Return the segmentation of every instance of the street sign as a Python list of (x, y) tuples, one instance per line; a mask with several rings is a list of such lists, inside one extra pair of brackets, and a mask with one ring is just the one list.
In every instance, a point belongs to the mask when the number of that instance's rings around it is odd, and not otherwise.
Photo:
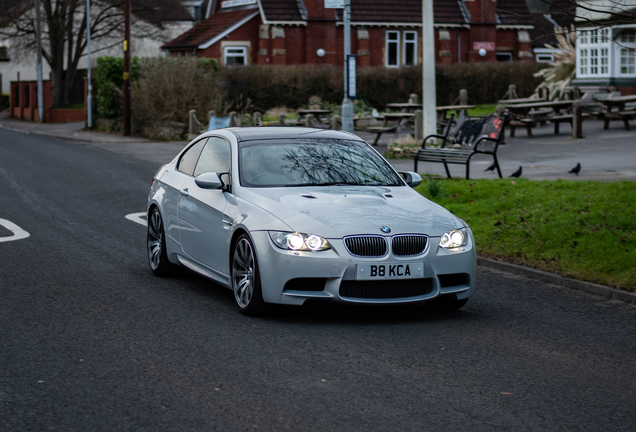
[(473, 49), (474, 51), (478, 51), (481, 49), (483, 49), (487, 51), (495, 51), (495, 43), (493, 42), (473, 42)]
[(324, 5), (325, 9), (343, 9), (344, 7), (344, 0), (324, 0)]
[(347, 98), (353, 99), (357, 98), (357, 55), (347, 55), (347, 80), (346, 82), (347, 86), (346, 90)]

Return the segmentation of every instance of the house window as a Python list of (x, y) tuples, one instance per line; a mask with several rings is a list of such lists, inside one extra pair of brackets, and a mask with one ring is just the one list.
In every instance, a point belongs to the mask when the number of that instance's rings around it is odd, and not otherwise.
[(546, 63), (553, 62), (554, 60), (554, 56), (551, 54), (542, 54), (536, 56), (536, 61), (540, 63)]
[(413, 31), (405, 31), (404, 34), (404, 49), (403, 47), (404, 54), (403, 65), (413, 65), (417, 64), (417, 32)]
[(581, 49), (578, 57), (579, 63), (579, 74), (582, 75), (587, 75), (588, 73), (588, 50), (586, 49)]
[(386, 66), (391, 67), (396, 67), (400, 66), (399, 62), (400, 56), (399, 57), (400, 45), (400, 32), (396, 31), (386, 31)]
[(247, 64), (247, 47), (229, 46), (224, 47), (224, 61), (226, 66), (241, 66)]
[(496, 53), (496, 58), (497, 62), (511, 62), (513, 61), (513, 57), (512, 53), (500, 52), (498, 53)]
[(619, 38), (620, 54), (620, 68), (619, 66), (620, 75), (636, 75), (636, 29), (629, 29), (622, 32)]
[(609, 29), (596, 29), (582, 30), (579, 34), (577, 48), (577, 77), (601, 77), (610, 75), (609, 58), (610, 44)]

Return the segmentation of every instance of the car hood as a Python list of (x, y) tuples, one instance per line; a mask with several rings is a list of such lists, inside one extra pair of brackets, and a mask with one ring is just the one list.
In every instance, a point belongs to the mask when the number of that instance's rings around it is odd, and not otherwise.
[(465, 223), (440, 206), (428, 200), (409, 187), (324, 186), (318, 187), (265, 188), (254, 188), (244, 189), (245, 194), (244, 198), (274, 215), (295, 231), (321, 235), (327, 238), (340, 238), (347, 235), (366, 234), (383, 234), (381, 227), (390, 227), (391, 234), (420, 233), (432, 236), (440, 236), (445, 232), (465, 225)]

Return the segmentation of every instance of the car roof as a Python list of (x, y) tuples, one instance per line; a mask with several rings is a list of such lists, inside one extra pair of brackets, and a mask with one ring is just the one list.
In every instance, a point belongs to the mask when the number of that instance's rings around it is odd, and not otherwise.
[(270, 126), (260, 126), (256, 127), (232, 128), (226, 130), (235, 135), (239, 142), (259, 140), (280, 139), (341, 139), (363, 141), (356, 135), (346, 132), (327, 129), (323, 129), (300, 127)]

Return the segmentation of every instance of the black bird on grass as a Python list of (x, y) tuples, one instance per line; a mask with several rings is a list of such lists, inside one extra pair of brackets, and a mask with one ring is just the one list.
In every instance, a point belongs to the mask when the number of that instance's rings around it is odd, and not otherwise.
[(489, 166), (489, 167), (485, 169), (485, 172), (489, 171), (493, 171), (493, 173), (496, 167), (496, 165), (494, 162), (493, 164)]
[(577, 175), (577, 177), (581, 169), (581, 165), (580, 163), (576, 163), (578, 164), (567, 173), (573, 173)]
[(509, 176), (509, 177), (513, 177), (517, 178), (521, 176), (522, 172), (522, 168), (520, 165), (519, 169)]

